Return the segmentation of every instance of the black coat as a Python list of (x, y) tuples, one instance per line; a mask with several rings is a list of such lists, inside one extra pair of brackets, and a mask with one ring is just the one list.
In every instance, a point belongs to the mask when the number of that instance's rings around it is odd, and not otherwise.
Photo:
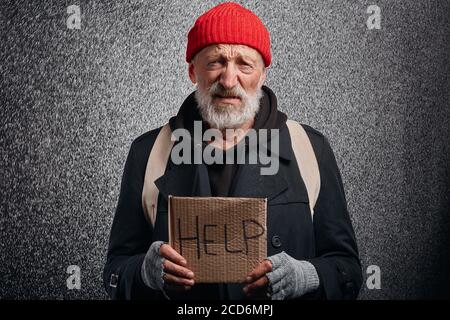
[[(350, 299), (356, 298), (362, 283), (362, 273), (354, 233), (347, 209), (345, 195), (340, 173), (332, 150), (326, 138), (318, 131), (303, 124), (310, 139), (318, 161), (321, 178), (321, 187), (313, 220), (309, 208), (307, 191), (299, 172), (291, 146), (288, 128), (284, 125), (280, 130), (280, 165), (278, 173), (274, 175), (260, 175), (260, 165), (240, 165), (236, 174), (235, 182), (231, 188), (231, 196), (242, 197), (268, 197), (267, 234), (268, 238), (267, 247), (268, 257), (284, 251), (295, 259), (310, 261), (316, 268), (320, 281), (319, 291), (309, 295), (305, 298)], [(155, 227), (151, 227), (144, 216), (141, 197), (146, 166), (150, 151), (160, 128), (146, 133), (133, 141), (127, 158), (122, 180), (120, 195), (112, 227), (106, 265), (104, 269), (104, 285), (111, 298), (124, 299), (147, 298), (163, 298), (161, 293), (147, 288), (141, 279), (140, 270), (145, 254), (153, 241), (168, 241), (167, 210), (167, 195), (188, 196), (211, 196), (207, 169), (205, 165), (174, 165), (170, 160), (165, 174), (155, 182), (160, 191), (158, 202), (158, 209)]]

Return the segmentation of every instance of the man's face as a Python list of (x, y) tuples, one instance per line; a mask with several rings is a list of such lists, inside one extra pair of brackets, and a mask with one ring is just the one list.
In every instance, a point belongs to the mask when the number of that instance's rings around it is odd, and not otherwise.
[(219, 129), (230, 128), (237, 128), (256, 114), (259, 109), (259, 100), (262, 95), (261, 89), (266, 77), (266, 68), (259, 52), (247, 46), (241, 45), (218, 44), (206, 47), (197, 54), (189, 66), (189, 75), (192, 82), (197, 83), (198, 88), (196, 95), (200, 111), (204, 119), (209, 122), (211, 126)]

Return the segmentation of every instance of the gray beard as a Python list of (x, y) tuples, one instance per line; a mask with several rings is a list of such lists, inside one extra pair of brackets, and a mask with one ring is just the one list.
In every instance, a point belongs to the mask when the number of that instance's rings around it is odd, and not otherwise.
[(198, 88), (194, 94), (198, 104), (198, 108), (203, 119), (205, 121), (213, 128), (220, 130), (227, 129), (236, 129), (249, 120), (255, 117), (260, 108), (260, 100), (263, 94), (260, 87), (254, 95), (248, 95), (242, 88), (239, 90), (241, 94), (241, 105), (236, 106), (231, 104), (218, 106), (212, 103), (213, 98), (210, 92), (214, 85), (211, 88), (203, 89)]

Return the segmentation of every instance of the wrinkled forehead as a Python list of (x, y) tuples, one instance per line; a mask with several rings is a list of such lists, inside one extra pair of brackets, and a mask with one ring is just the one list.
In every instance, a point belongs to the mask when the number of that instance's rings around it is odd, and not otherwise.
[(258, 51), (250, 47), (245, 45), (229, 44), (213, 44), (202, 49), (196, 56), (199, 56), (203, 58), (212, 57), (223, 57), (227, 59), (246, 58), (252, 59), (256, 62), (264, 63), (262, 57)]

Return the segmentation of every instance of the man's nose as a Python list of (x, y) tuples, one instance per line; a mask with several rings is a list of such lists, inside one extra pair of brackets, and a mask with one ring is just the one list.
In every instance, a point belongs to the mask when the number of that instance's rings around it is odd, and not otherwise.
[(236, 68), (232, 64), (228, 64), (223, 71), (220, 77), (220, 84), (226, 89), (230, 89), (234, 87), (238, 84), (238, 78)]

